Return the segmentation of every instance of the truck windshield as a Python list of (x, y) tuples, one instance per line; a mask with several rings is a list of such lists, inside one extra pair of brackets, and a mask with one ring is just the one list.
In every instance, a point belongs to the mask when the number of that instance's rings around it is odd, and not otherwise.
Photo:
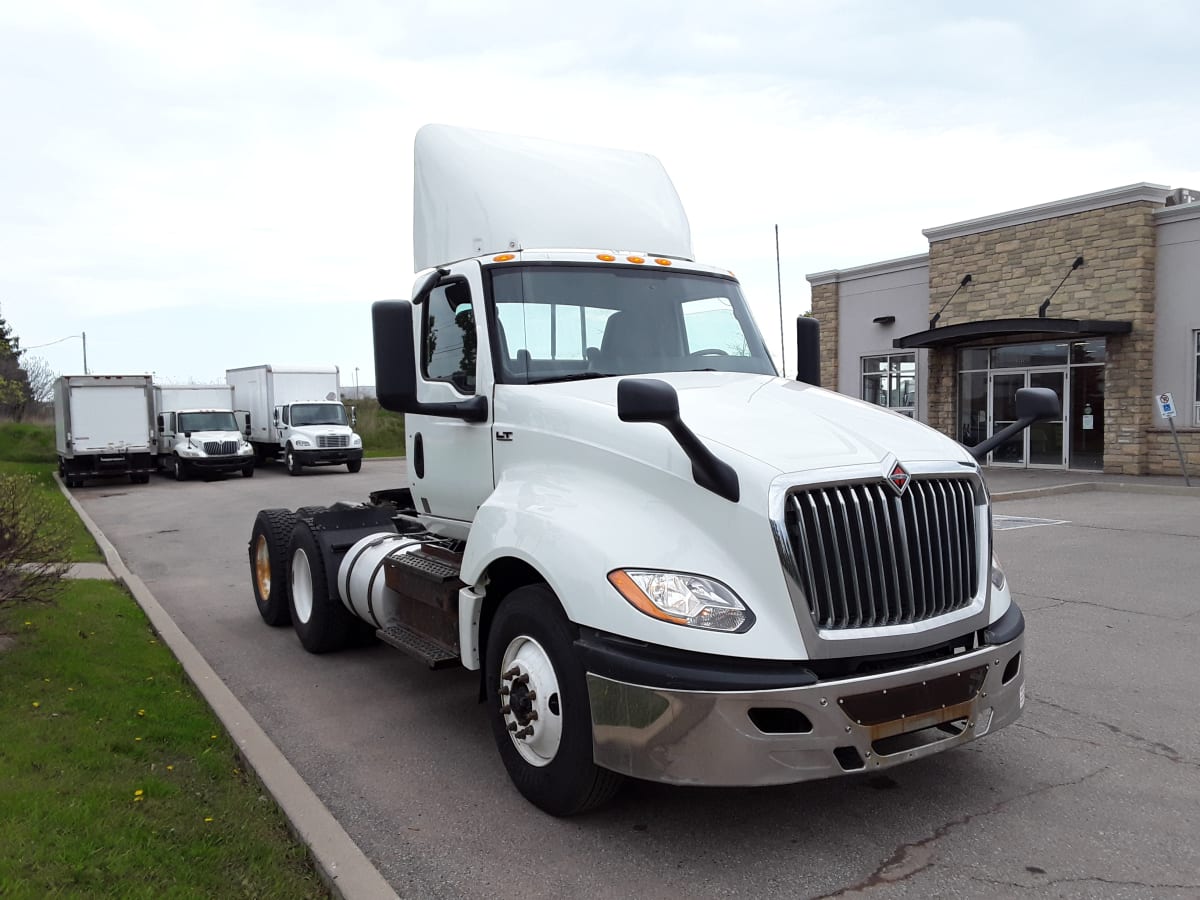
[(490, 273), (497, 323), (497, 380), (504, 383), (529, 384), (604, 376), (687, 371), (724, 371), (777, 375), (736, 282), (726, 278), (661, 269), (548, 265), (498, 268)]
[(208, 411), (204, 412), (190, 412), (180, 413), (178, 417), (178, 432), (183, 433), (203, 432), (214, 431), (231, 432), (239, 430), (233, 413), (229, 411)]
[(339, 403), (292, 404), (291, 411), (291, 424), (300, 426), (307, 425), (347, 425), (346, 411), (343, 405)]

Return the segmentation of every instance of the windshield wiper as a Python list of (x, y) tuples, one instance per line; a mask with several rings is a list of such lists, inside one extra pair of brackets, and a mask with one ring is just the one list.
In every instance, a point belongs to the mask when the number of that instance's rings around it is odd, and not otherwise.
[(540, 379), (527, 381), (527, 384), (539, 384), (565, 382), (586, 380), (611, 377), (620, 377), (620, 373), (612, 373), (587, 371)]

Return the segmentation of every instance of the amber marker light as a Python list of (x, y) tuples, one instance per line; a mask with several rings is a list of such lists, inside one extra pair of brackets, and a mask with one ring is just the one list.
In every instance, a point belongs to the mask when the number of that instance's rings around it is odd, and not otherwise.
[(663, 266), (668, 266), (672, 265), (671, 260), (663, 258), (655, 258), (654, 261), (657, 264)]
[(601, 261), (612, 262), (616, 260), (615, 255), (606, 253), (600, 253), (602, 254), (597, 254), (596, 258)]
[(687, 619), (667, 614), (652, 603), (646, 595), (624, 571), (615, 570), (607, 576), (609, 581), (628, 602), (640, 611), (654, 618), (677, 624), (687, 624)]
[(493, 262), (506, 262), (515, 259), (515, 254), (507, 253), (505, 254), (501, 254), (493, 257)]
[(638, 256), (630, 256), (626, 258), (628, 262), (636, 264), (641, 264), (645, 263), (645, 258)]

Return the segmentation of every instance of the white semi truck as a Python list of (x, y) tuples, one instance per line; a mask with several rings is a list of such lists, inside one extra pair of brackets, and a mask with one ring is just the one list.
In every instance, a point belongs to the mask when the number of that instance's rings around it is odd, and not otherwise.
[(567, 816), (605, 801), (625, 776), (686, 785), (764, 785), (872, 771), (960, 746), (1015, 721), (1024, 706), (1024, 620), (992, 549), (990, 502), (978, 461), (995, 445), (1058, 407), (1053, 392), (1019, 391), (1020, 421), (972, 449), (907, 418), (819, 387), (817, 322), (798, 321), (799, 379), (789, 381), (776, 370), (731, 272), (694, 261), (686, 216), (668, 176), (652, 157), (428, 125), (416, 135), (414, 240), (417, 277), (410, 301), (380, 302), (373, 309), (377, 392), (383, 407), (405, 413), (410, 486), (374, 493), (369, 502), (257, 513), (248, 548), (258, 612), (269, 625), (291, 623), (309, 652), (335, 651), (370, 633), (436, 667), (476, 669), (499, 754), (519, 792), (545, 811)]
[(252, 446), (257, 462), (282, 458), (290, 474), (299, 475), (305, 466), (328, 466), (345, 464), (350, 473), (360, 472), (363, 455), (362, 439), (352, 430), (354, 414), (341, 403), (339, 372), (337, 366), (283, 366), (259, 365), (226, 370), (226, 379), (233, 391), (233, 403), (245, 435)]
[(126, 477), (133, 483), (146, 483), (154, 467), (155, 438), (152, 420), (153, 406), (152, 379), (151, 375), (71, 375), (58, 377), (54, 385), (56, 444), (60, 476), (68, 487), (81, 487), (88, 479)]
[(253, 477), (255, 460), (252, 446), (244, 439), (234, 415), (232, 388), (227, 384), (154, 385), (155, 424), (157, 435), (157, 462), (159, 470), (181, 481), (195, 474), (205, 475), (239, 471), (243, 477)]

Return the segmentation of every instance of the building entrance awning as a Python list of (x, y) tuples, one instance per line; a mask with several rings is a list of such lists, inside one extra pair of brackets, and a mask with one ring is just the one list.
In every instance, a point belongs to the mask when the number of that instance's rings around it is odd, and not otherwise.
[(979, 341), (1018, 336), (1036, 338), (1040, 336), (1093, 337), (1128, 334), (1133, 330), (1131, 321), (1063, 319), (1030, 317), (971, 322), (941, 327), (913, 333), (893, 340), (893, 347), (908, 349), (944, 348)]

